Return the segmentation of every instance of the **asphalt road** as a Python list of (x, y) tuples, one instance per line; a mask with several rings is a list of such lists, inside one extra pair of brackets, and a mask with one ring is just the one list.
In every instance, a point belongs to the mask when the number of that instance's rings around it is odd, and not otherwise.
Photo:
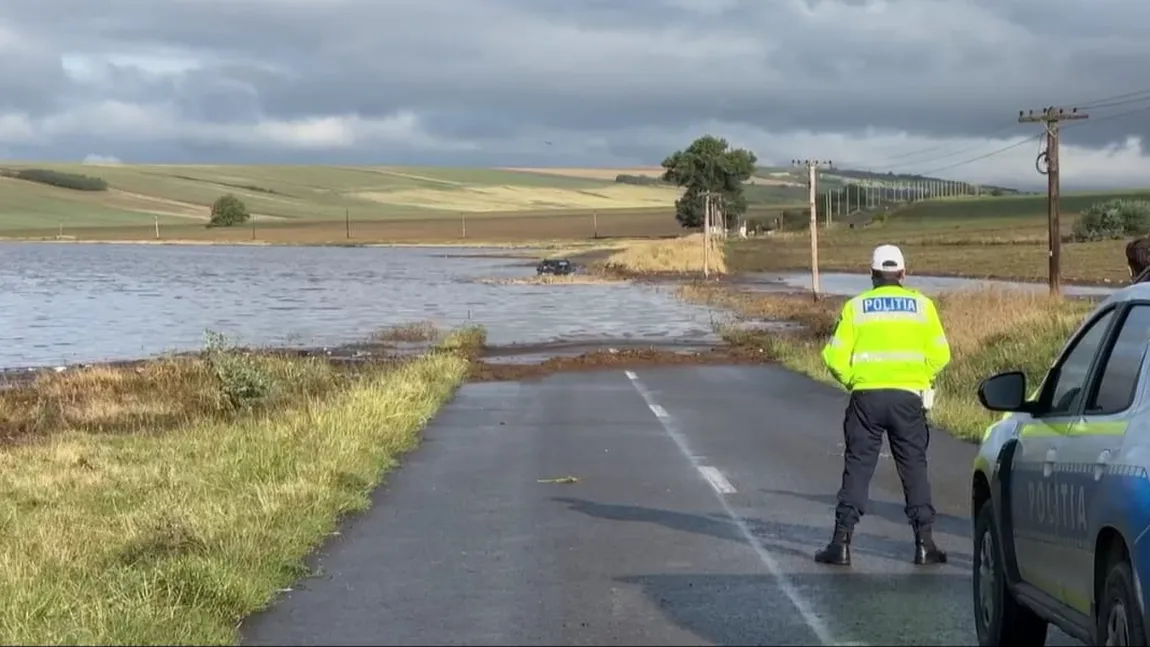
[[(904, 516), (901, 490), (889, 455), (885, 452), (872, 486), (872, 508), (856, 530), (853, 567), (848, 570), (814, 564), (811, 554), (829, 539), (841, 465), (841, 424), (845, 395), (798, 375), (770, 366), (696, 366), (558, 374), (535, 382), (466, 385), (428, 427), (424, 443), (376, 494), (372, 511), (348, 523), (316, 559), (322, 574), (300, 583), (269, 611), (249, 618), (241, 629), (247, 644), (593, 645), (788, 644), (825, 645), (973, 645), (968, 483), (973, 447), (936, 433), (930, 447), (939, 543), (950, 552), (950, 564), (924, 568), (911, 565), (912, 535)], [(1048, 644), (1078, 644), (1054, 630)], [(574, 476), (575, 484), (539, 481)]]

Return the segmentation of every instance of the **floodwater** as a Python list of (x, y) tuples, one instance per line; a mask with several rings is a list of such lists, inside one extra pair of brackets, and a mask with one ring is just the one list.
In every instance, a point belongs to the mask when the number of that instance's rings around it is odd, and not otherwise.
[[(526, 259), (475, 256), (484, 250), (468, 250), (469, 258), (458, 257), (459, 249), (357, 247), (215, 246), (121, 244), (0, 244), (0, 369), (132, 359), (202, 347), (206, 329), (222, 333), (241, 345), (311, 347), (341, 345), (360, 341), (386, 326), (429, 320), (445, 328), (469, 323), (485, 325), (490, 345), (631, 345), (688, 346), (718, 342), (714, 324), (731, 319), (729, 314), (675, 299), (672, 286), (634, 284), (500, 285), (480, 283), (477, 279), (534, 276), (534, 264)], [(755, 274), (741, 281), (747, 289), (809, 289), (809, 273)], [(865, 275), (823, 273), (822, 282), (826, 292), (852, 294), (870, 287)], [(930, 292), (977, 284), (972, 280), (913, 276), (907, 283)], [(1066, 292), (1107, 293), (1107, 288), (1068, 288)]]
[[(1028, 283), (1000, 280), (908, 275), (906, 285), (928, 294), (937, 294), (945, 291), (983, 286), (995, 286), (1046, 291), (1049, 287), (1044, 283)], [(742, 288), (760, 290), (809, 290), (811, 286), (811, 272), (772, 272), (750, 273), (739, 282)], [(871, 280), (869, 274), (855, 274), (836, 272), (820, 272), (820, 287), (824, 293), (838, 295), (853, 295), (871, 288)], [(1070, 296), (1105, 296), (1114, 292), (1115, 288), (1099, 286), (1062, 285), (1063, 294)]]
[(545, 285), (486, 285), (474, 279), (533, 276), (534, 264), (522, 259), (449, 257), (460, 250), (368, 247), (201, 246), (125, 244), (0, 244), (0, 368), (54, 365), (137, 358), (202, 347), (206, 329), (222, 333), (237, 343), (247, 345), (329, 346), (360, 341), (375, 331), (393, 325), (428, 319), (446, 328), (468, 323), (486, 325), (489, 344), (624, 341), (647, 342), (674, 341), (715, 342), (714, 323), (728, 317), (711, 309), (678, 301), (671, 289), (627, 284)]

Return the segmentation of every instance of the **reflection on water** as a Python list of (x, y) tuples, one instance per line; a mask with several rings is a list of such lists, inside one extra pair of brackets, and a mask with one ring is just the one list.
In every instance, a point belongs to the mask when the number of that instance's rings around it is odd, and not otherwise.
[[(985, 286), (994, 286), (1029, 289), (1044, 291), (1048, 289), (1046, 283), (1028, 283), (999, 280), (909, 275), (905, 284), (928, 294), (936, 294), (944, 291)], [(784, 289), (789, 290), (798, 289), (809, 290), (811, 286), (811, 272), (764, 272), (749, 274), (743, 287), (762, 290)], [(832, 272), (820, 272), (821, 290), (828, 294), (853, 295), (871, 288), (870, 275)], [(1113, 292), (1114, 288), (1091, 286), (1062, 285), (1063, 293), (1072, 296), (1105, 296)]]
[(202, 346), (204, 329), (221, 331), (242, 344), (331, 345), (359, 340), (380, 327), (426, 319), (446, 327), (470, 322), (485, 325), (491, 344), (540, 343), (558, 340), (677, 339), (715, 341), (711, 323), (725, 316), (708, 308), (679, 302), (670, 291), (626, 284), (550, 285), (486, 285), (473, 280), (478, 277), (510, 277), (534, 275), (533, 263), (503, 258), (446, 258), (459, 250), (404, 248), (360, 248), (0, 243), (0, 367), (71, 363), (139, 357)]

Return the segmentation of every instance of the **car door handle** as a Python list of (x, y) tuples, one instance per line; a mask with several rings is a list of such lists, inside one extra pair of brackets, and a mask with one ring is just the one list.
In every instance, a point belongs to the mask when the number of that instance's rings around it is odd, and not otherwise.
[(1050, 477), (1053, 471), (1056, 459), (1057, 453), (1055, 449), (1051, 448), (1046, 452), (1043, 464), (1043, 477)]
[(1094, 469), (1094, 478), (1096, 481), (1101, 479), (1106, 472), (1112, 455), (1111, 449), (1107, 449), (1102, 451), (1097, 458)]

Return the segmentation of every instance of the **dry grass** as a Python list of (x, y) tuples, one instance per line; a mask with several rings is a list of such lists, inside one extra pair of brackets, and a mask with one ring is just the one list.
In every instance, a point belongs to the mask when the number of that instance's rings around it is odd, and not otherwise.
[[(820, 268), (825, 271), (867, 272), (870, 252), (877, 244), (892, 243), (901, 246), (907, 258), (908, 268), (912, 274), (1043, 281), (1047, 278), (1048, 256), (1044, 221), (1036, 219), (973, 220), (931, 223), (911, 222), (901, 224), (893, 217), (886, 225), (861, 230), (838, 227), (820, 232)], [(810, 266), (810, 238), (805, 232), (789, 232), (751, 240), (736, 240), (728, 244), (727, 261), (737, 271), (773, 271), (808, 270)], [(1124, 260), (1124, 240), (1088, 243), (1063, 243), (1062, 248), (1062, 279), (1067, 282), (1106, 284), (1123, 283), (1129, 279)]]
[(479, 186), (359, 192), (350, 196), (383, 204), (443, 211), (476, 213), (491, 212), (582, 209), (597, 210), (672, 207), (681, 192), (671, 187), (654, 187), (617, 184), (591, 190), (521, 186)]
[[(650, 241), (634, 241), (626, 244), (619, 250), (609, 255), (602, 263), (602, 267), (605, 271), (626, 275), (659, 274), (697, 274), (702, 272), (704, 267), (704, 247), (702, 234), (694, 234), (674, 238)], [(708, 243), (710, 251), (707, 261), (711, 272), (717, 274), (726, 274), (727, 268), (723, 244), (718, 239), (713, 239)]]
[(379, 330), (372, 336), (374, 340), (382, 342), (418, 342), (431, 341), (437, 338), (440, 332), (432, 321), (420, 321), (411, 323), (392, 326)]
[[(234, 644), (238, 621), (272, 601), (276, 593), (306, 574), (305, 556), (336, 527), (341, 515), (366, 509), (370, 492), (399, 456), (417, 444), (419, 431), (465, 376), (468, 365), (464, 355), (482, 341), (482, 330), (466, 330), (448, 337), (437, 351), (411, 361), (366, 373), (322, 398), (302, 392), (278, 406), (226, 420), (188, 415), (188, 422), (164, 433), (94, 434), (63, 422), (42, 442), (13, 446), (0, 453), (0, 537), (0, 643), (12, 644)], [(186, 396), (179, 390), (163, 393), (130, 372), (92, 371), (39, 384), (30, 389), (74, 412), (75, 420), (112, 419), (102, 411), (138, 410), (146, 404), (128, 404), (123, 396), (132, 384), (150, 398), (194, 401), (209, 396)], [(201, 370), (170, 363), (142, 374), (177, 390), (204, 380)], [(287, 383), (316, 369), (309, 361), (279, 360), (286, 366), (307, 366), (281, 375)], [(97, 388), (108, 404), (83, 393), (82, 387)], [(87, 405), (72, 404), (73, 398), (87, 398)], [(176, 378), (190, 370), (197, 378)]]
[[(202, 358), (178, 357), (143, 363), (135, 366), (82, 368), (59, 373), (45, 372), (29, 384), (0, 391), (0, 440), (10, 441), (41, 437), (66, 431), (93, 433), (163, 432), (197, 420), (228, 420), (236, 415), (212, 362)], [(317, 359), (289, 359), (259, 356), (236, 356), (246, 369), (266, 375), (275, 387), (261, 403), (261, 407), (275, 407), (305, 398), (322, 396), (347, 385), (350, 377), (327, 362)]]
[[(1069, 335), (1093, 305), (1089, 301), (1052, 299), (1044, 293), (1009, 289), (982, 289), (948, 292), (935, 299), (952, 348), (953, 360), (939, 378), (936, 406), (931, 415), (933, 422), (961, 438), (977, 439), (996, 416), (983, 409), (975, 396), (981, 380), (995, 373), (1012, 369), (1025, 370), (1033, 384), (1040, 380)], [(683, 299), (729, 309), (741, 317), (802, 323), (804, 327), (794, 332), (751, 332), (732, 327), (723, 333), (734, 344), (757, 345), (771, 353), (785, 365), (828, 383), (834, 383), (821, 360), (820, 351), (830, 334), (845, 298), (815, 301), (808, 295), (739, 292), (728, 288), (693, 285), (679, 289)]]
[(663, 167), (655, 166), (645, 166), (643, 167), (621, 168), (504, 168), (500, 170), (566, 177), (597, 180), (614, 181), (618, 175), (633, 175), (655, 177), (660, 177), (664, 171)]

